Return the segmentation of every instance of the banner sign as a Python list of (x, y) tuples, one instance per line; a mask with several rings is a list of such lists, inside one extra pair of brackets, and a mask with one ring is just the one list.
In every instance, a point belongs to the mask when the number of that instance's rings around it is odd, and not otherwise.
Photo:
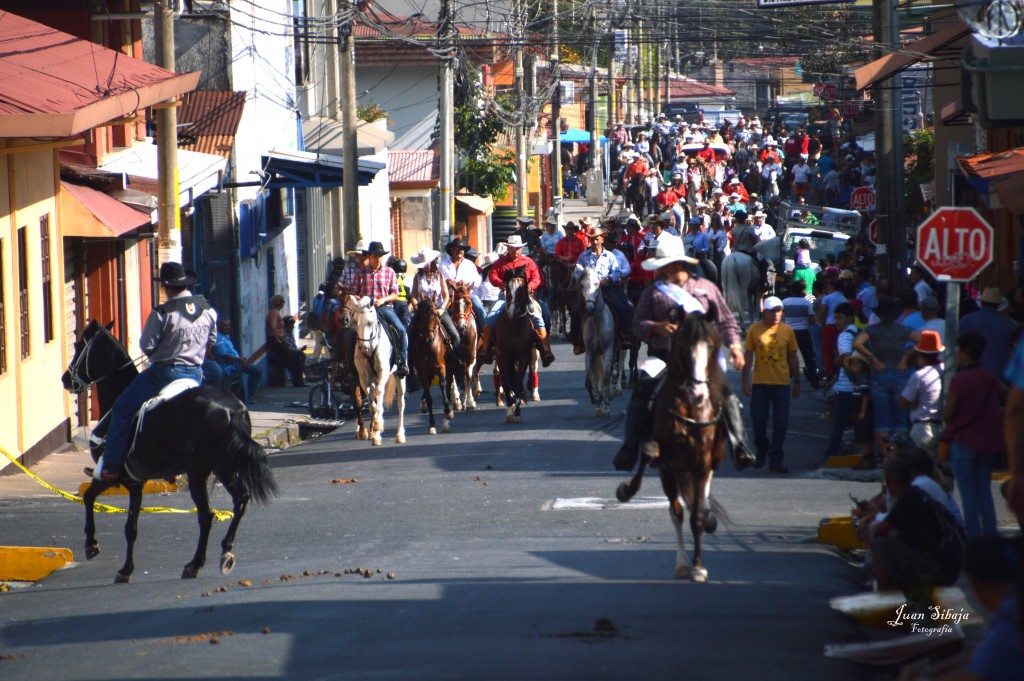
[(804, 5), (821, 4), (831, 4), (850, 3), (856, 0), (758, 0), (758, 8), (769, 8)]

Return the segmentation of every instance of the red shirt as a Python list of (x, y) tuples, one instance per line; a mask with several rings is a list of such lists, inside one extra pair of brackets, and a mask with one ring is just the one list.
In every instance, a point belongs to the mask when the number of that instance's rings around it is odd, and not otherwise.
[(709, 146), (696, 152), (696, 157), (701, 158), (708, 162), (715, 162), (715, 150)]
[(576, 262), (587, 246), (584, 242), (585, 237), (581, 238), (580, 232), (577, 232), (570, 237), (559, 240), (555, 246), (555, 255), (559, 257), (570, 258), (568, 264), (570, 268), (574, 267)]
[[(376, 270), (372, 270), (368, 264), (355, 272), (352, 284), (352, 293), (358, 297), (367, 296), (374, 300), (398, 293), (397, 277), (394, 270), (383, 265)], [(386, 306), (393, 306), (390, 301)]]
[(643, 157), (637, 157), (627, 168), (624, 175), (623, 182), (627, 186), (632, 178), (638, 174), (645, 178), (648, 174), (650, 169), (646, 161)]
[[(508, 254), (500, 257), (492, 267), (488, 276), (488, 280), (493, 286), (504, 289), (504, 272), (524, 266), (527, 284), (531, 292), (541, 288), (543, 281), (539, 271), (533, 260), (520, 254), (518, 258), (513, 262)], [(569, 240), (563, 238), (558, 244)]]
[(680, 198), (671, 187), (666, 187), (657, 195), (656, 199), (659, 205), (663, 208), (668, 208), (676, 204)]

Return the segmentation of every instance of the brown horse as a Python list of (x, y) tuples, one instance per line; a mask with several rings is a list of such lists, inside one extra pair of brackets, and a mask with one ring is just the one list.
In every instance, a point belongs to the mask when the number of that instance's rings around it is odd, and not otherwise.
[[(345, 366), (347, 359), (351, 354), (348, 349), (349, 331), (354, 328), (353, 321), (354, 315), (359, 303), (359, 298), (353, 295), (346, 295), (341, 297), (339, 307), (332, 321), (332, 330), (324, 329), (325, 336), (335, 339), (334, 346), (332, 350), (332, 358), (335, 362), (339, 373), (344, 376), (347, 368), (354, 375), (354, 368)], [(349, 397), (357, 419), (357, 439), (364, 440), (369, 439), (369, 432), (364, 423), (363, 414), (364, 395), (357, 380), (348, 381)]]
[[(456, 282), (450, 302), (450, 313), (453, 322), (460, 334), (461, 342), (460, 350), (462, 370), (454, 383), (454, 401), (456, 410), (475, 411), (477, 407), (474, 392), (474, 374), (477, 350), (477, 324), (471, 300), (471, 291), (468, 285), (463, 282)], [(460, 400), (460, 390), (464, 398)]]
[[(656, 398), (651, 439), (644, 443), (640, 469), (631, 480), (620, 485), (616, 497), (627, 502), (639, 489), (644, 470), (648, 463), (658, 469), (663, 489), (669, 501), (671, 518), (677, 534), (676, 577), (704, 583), (709, 575), (702, 561), (702, 536), (704, 532), (713, 533), (717, 527), (716, 512), (727, 521), (723, 509), (709, 497), (711, 480), (725, 453), (725, 441), (719, 406), (725, 401), (722, 389), (724, 378), (717, 359), (721, 342), (715, 327), (702, 314), (688, 314), (672, 338), (667, 377)], [(690, 510), (690, 527), (694, 537), (694, 552), (692, 568), (685, 550), (682, 527), (685, 505)]]
[(572, 268), (556, 257), (552, 256), (547, 259), (544, 271), (544, 275), (548, 290), (548, 297), (547, 301), (551, 316), (551, 336), (557, 328), (564, 337), (568, 338), (569, 310), (575, 299), (577, 287)]
[(442, 325), (438, 317), (438, 312), (431, 300), (421, 299), (417, 305), (408, 329), (410, 364), (423, 388), (423, 397), (429, 416), (429, 435), (437, 434), (430, 388), (435, 376), (439, 377), (439, 385), (443, 402), (444, 416), (441, 429), (444, 434), (450, 432), (450, 422), (454, 417), (453, 402), (455, 371), (460, 363), (450, 350), (444, 338)]
[(525, 268), (516, 268), (505, 271), (504, 286), (505, 306), (499, 315), (494, 328), (497, 366), (506, 408), (506, 423), (521, 423), (521, 407), (527, 396), (524, 380), (526, 372), (530, 365), (535, 343), (535, 333), (529, 311), (531, 303), (526, 281)]

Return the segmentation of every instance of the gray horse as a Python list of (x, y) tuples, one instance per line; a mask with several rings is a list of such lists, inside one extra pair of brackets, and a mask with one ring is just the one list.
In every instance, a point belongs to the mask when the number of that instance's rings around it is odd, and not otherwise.
[(599, 276), (594, 268), (585, 268), (579, 280), (580, 308), (582, 312), (582, 335), (585, 347), (586, 386), (592, 401), (596, 406), (595, 416), (602, 417), (611, 415), (610, 404), (613, 388), (617, 383), (615, 369), (618, 352), (613, 318), (611, 310), (605, 303), (601, 289)]
[[(720, 275), (721, 285), (727, 304), (736, 316), (741, 328), (745, 330), (748, 325), (758, 320), (760, 311), (761, 284), (760, 272), (753, 258), (742, 252), (734, 251), (723, 260)], [(782, 264), (781, 239), (776, 236), (759, 243), (754, 247), (755, 251), (773, 265), (776, 273), (781, 270)], [(774, 279), (770, 271), (768, 283), (773, 284)]]

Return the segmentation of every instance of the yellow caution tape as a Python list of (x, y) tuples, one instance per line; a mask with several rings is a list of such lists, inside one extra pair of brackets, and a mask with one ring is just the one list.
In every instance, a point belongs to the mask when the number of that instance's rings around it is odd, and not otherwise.
[[(54, 487), (43, 480), (0, 447), (0, 452), (16, 466), (44, 488), (69, 500), (84, 505), (83, 498)], [(144, 507), (140, 510), (145, 513), (196, 513), (197, 509), (186, 510), (167, 507)], [(106, 513), (127, 513), (127, 509), (120, 508), (99, 503), (94, 503), (95, 510)], [(211, 509), (218, 522), (233, 518), (233, 512)]]

